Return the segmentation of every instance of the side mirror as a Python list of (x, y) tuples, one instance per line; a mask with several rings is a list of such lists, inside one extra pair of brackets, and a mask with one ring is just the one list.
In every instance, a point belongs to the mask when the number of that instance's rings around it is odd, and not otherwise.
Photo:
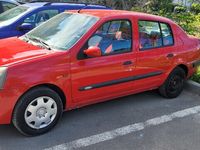
[(34, 27), (32, 24), (28, 23), (24, 23), (20, 25), (20, 27), (19, 25), (17, 29), (20, 31), (28, 31), (33, 29)]
[(90, 57), (98, 57), (102, 56), (102, 53), (100, 48), (96, 46), (92, 46), (90, 47), (86, 50), (84, 50), (84, 54), (85, 54)]

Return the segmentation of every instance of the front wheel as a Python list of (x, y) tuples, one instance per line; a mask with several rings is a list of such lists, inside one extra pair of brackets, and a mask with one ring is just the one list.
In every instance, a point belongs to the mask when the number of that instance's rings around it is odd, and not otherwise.
[(48, 88), (44, 87), (39, 87), (41, 88), (36, 88), (28, 92), (23, 96), (21, 97), (16, 106), (14, 110), (13, 115), (12, 121), (14, 125), (22, 134), (30, 136), (34, 136), (39, 135), (45, 133), (54, 127), (58, 121), (62, 114), (63, 108), (62, 102), (58, 94), (54, 91)]
[(186, 75), (185, 71), (182, 68), (178, 67), (174, 69), (170, 74), (165, 82), (159, 89), (159, 93), (163, 96), (167, 98), (175, 98), (180, 95), (183, 90), (184, 82)]

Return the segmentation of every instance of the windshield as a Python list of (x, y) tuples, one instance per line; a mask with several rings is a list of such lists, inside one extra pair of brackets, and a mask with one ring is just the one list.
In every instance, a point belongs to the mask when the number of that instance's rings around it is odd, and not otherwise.
[(0, 15), (0, 22), (3, 21), (7, 21), (16, 17), (22, 14), (28, 10), (28, 7), (22, 6), (18, 6), (16, 7), (11, 9), (1, 14)]
[(83, 14), (63, 13), (62, 13), (60, 14), (41, 25), (36, 28), (24, 36), (24, 38), (31, 40), (39, 41), (49, 46), (50, 48), (62, 50), (67, 50), (73, 46), (98, 20), (98, 18), (91, 16)]

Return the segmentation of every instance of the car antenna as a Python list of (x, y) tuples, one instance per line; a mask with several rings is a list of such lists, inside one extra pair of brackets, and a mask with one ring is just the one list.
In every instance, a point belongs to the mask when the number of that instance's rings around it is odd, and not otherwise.
[(80, 10), (87, 8), (88, 4), (84, 4), (86, 5), (84, 7), (79, 9), (78, 12), (79, 13), (82, 11)]

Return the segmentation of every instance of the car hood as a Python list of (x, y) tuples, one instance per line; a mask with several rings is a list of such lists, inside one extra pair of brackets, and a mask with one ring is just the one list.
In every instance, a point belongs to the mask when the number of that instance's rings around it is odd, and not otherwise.
[(6, 66), (10, 64), (17, 63), (31, 59), (40, 57), (46, 55), (51, 54), (49, 53), (54, 53), (54, 51), (52, 51), (40, 48), (41, 47), (35, 46), (33, 45), (25, 42), (17, 38), (10, 38), (6, 39), (0, 40), (0, 66)]

